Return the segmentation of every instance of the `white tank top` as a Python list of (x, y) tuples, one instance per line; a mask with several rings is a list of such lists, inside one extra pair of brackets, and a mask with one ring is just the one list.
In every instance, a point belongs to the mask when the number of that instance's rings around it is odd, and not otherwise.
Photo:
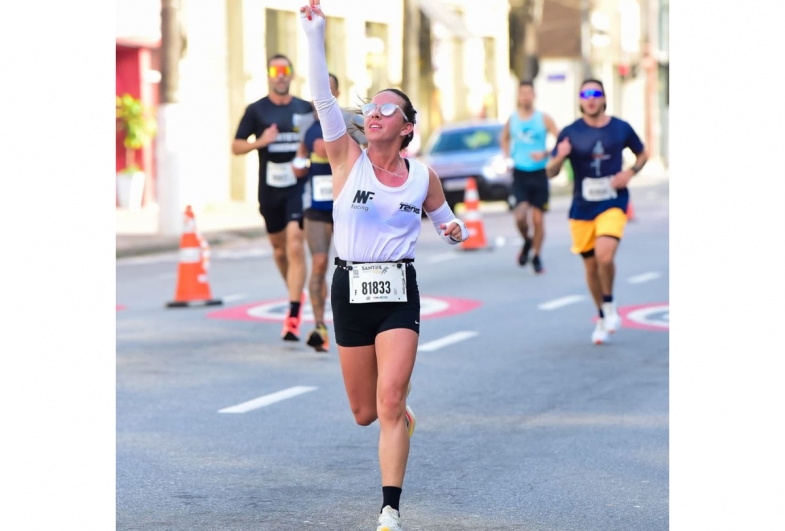
[(365, 149), (352, 168), (345, 184), (333, 205), (334, 230), (334, 241), (338, 257), (346, 261), (363, 262), (382, 262), (395, 261), (407, 258), (414, 259), (416, 242), (420, 234), (422, 205), (428, 192), (429, 176), (427, 167), (418, 161), (409, 160), (409, 174), (404, 184), (398, 187), (389, 187), (378, 181)]

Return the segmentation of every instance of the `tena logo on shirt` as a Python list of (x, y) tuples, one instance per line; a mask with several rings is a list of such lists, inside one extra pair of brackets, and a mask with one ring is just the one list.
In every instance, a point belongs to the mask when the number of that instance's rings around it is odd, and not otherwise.
[(400, 204), (399, 211), (408, 212), (410, 212), (419, 215), (420, 213), (420, 208), (417, 207), (413, 205), (401, 202)]

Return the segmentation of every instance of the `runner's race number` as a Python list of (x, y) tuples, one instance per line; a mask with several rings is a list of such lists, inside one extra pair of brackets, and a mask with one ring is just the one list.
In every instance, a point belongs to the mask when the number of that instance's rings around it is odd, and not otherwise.
[(406, 273), (404, 264), (394, 263), (369, 263), (352, 265), (350, 272), (350, 303), (390, 302), (407, 302), (406, 285)]

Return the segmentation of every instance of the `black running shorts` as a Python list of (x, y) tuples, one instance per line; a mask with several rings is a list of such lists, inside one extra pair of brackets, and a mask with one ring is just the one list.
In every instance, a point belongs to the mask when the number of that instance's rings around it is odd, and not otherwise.
[(513, 173), (513, 193), (516, 199), (517, 204), (523, 203), (527, 203), (543, 211), (548, 210), (549, 192), (549, 184), (547, 175), (545, 170), (527, 171), (523, 171), (516, 168)]
[(268, 233), (277, 233), (284, 230), (290, 221), (297, 221), (301, 229), (303, 228), (303, 186), (299, 184), (288, 188), (281, 189), (267, 188), (264, 193), (259, 199), (259, 209), (261, 214), (265, 221), (265, 226)]
[(373, 345), (377, 334), (388, 330), (403, 328), (412, 330), (419, 335), (420, 309), (420, 299), (415, 270), (411, 263), (404, 265), (406, 272), (407, 302), (349, 303), (349, 270), (340, 266), (335, 267), (331, 290), (331, 302), (336, 342), (339, 346), (350, 347)]

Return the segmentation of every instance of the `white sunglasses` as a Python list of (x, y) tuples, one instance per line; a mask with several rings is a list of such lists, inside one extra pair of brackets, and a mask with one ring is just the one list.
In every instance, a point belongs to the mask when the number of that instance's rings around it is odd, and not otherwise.
[(383, 103), (380, 107), (375, 103), (371, 102), (362, 106), (361, 111), (364, 116), (369, 116), (379, 107), (380, 114), (385, 117), (389, 117), (393, 115), (396, 109), (401, 113), (405, 121), (408, 122), (409, 121), (404, 112), (399, 105), (392, 103)]

